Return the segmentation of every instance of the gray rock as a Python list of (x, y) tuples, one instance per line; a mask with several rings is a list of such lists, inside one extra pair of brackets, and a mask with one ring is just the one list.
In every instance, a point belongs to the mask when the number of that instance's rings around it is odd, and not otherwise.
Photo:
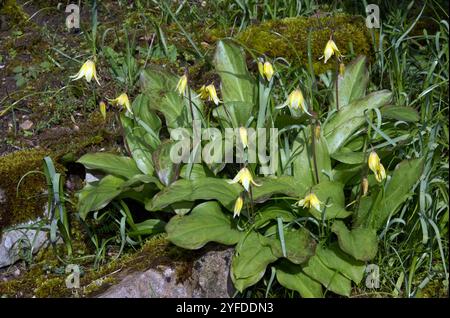
[(40, 231), (33, 229), (26, 229), (27, 226), (31, 226), (31, 222), (28, 223), (25, 223), (19, 226), (15, 226), (16, 229), (4, 232), (0, 241), (0, 268), (8, 266), (13, 264), (23, 257), (27, 253), (35, 253), (47, 243), (47, 233), (44, 231)]
[(193, 262), (191, 275), (182, 282), (178, 281), (175, 266), (165, 265), (160, 265), (142, 272), (137, 272), (129, 274), (122, 278), (118, 284), (112, 286), (98, 296), (100, 298), (228, 298), (233, 296), (234, 290), (229, 274), (230, 264), (234, 249), (228, 248), (229, 249), (208, 251), (202, 256)]

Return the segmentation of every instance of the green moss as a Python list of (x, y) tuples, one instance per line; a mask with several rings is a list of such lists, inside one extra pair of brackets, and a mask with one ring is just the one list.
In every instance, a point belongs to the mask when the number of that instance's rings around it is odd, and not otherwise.
[(311, 47), (313, 66), (315, 73), (319, 74), (335, 67), (334, 63), (323, 64), (323, 60), (318, 60), (323, 54), (324, 48), (332, 33), (335, 41), (342, 54), (348, 56), (351, 52), (351, 46), (356, 55), (365, 55), (369, 57), (373, 54), (373, 50), (371, 46), (371, 40), (363, 18), (358, 16), (343, 15), (316, 17), (299, 17), (276, 20), (266, 22), (259, 25), (253, 25), (237, 35), (237, 39), (247, 47), (255, 51), (257, 55), (266, 55), (272, 58), (283, 57), (296, 65), (307, 66), (308, 62), (308, 36), (311, 31)]
[[(44, 175), (40, 173), (31, 173), (22, 179), (17, 192), (17, 187), (22, 177), (27, 173), (31, 171), (42, 171), (43, 163), (43, 158), (49, 153), (39, 149), (33, 149), (31, 150), (25, 150), (12, 153), (0, 158), (0, 194), (2, 201), (0, 205), (0, 228), (30, 220), (42, 215), (47, 198), (43, 193), (47, 187)], [(60, 166), (59, 172), (63, 172)]]
[(7, 20), (10, 25), (17, 25), (27, 21), (28, 17), (28, 16), (16, 2), (16, 0), (0, 0), (0, 15), (6, 16)]

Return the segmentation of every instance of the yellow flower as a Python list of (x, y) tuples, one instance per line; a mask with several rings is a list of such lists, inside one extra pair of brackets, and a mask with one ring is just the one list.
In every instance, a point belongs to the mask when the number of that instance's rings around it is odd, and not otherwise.
[(95, 79), (99, 86), (100, 84), (97, 77), (95, 64), (92, 60), (87, 60), (82, 66), (77, 74), (69, 77), (72, 78), (72, 81), (77, 80), (83, 77), (85, 77), (86, 81), (90, 83), (93, 77)]
[(300, 109), (300, 108), (306, 113), (310, 115), (311, 115), (307, 110), (306, 103), (303, 95), (300, 89), (296, 89), (290, 93), (285, 103), (280, 106), (277, 106), (278, 109), (283, 108), (287, 106), (292, 109)]
[(386, 175), (384, 167), (381, 163), (379, 158), (376, 152), (372, 151), (369, 156), (368, 161), (368, 165), (370, 169), (374, 172), (376, 180), (380, 182), (386, 178)]
[(220, 101), (217, 95), (216, 89), (215, 88), (213, 84), (210, 84), (206, 86), (204, 85), (199, 89), (198, 94), (199, 92), (198, 96), (202, 99), (207, 99), (211, 101), (211, 100), (217, 105), (218, 105)]
[(242, 196), (239, 196), (235, 203), (234, 209), (234, 213), (233, 218), (237, 216), (239, 216), (243, 206), (243, 200)]
[(99, 104), (100, 111), (102, 116), (105, 121), (106, 118), (106, 106), (105, 102), (101, 101)]
[(244, 127), (240, 127), (239, 129), (239, 133), (242, 144), (244, 148), (244, 149), (248, 147), (248, 136), (247, 129)]
[(258, 61), (258, 69), (260, 73), (261, 77), (266, 78), (269, 83), (272, 78), (274, 73), (274, 71), (273, 67), (271, 63), (267, 61), (263, 63), (261, 58), (261, 60)]
[(362, 181), (361, 187), (362, 189), (362, 194), (364, 197), (368, 193), (369, 185), (368, 180), (365, 176)]
[(184, 95), (185, 91), (186, 91), (187, 83), (188, 80), (186, 75), (182, 75), (184, 76), (181, 76), (177, 84), (176, 89), (180, 95)]
[(254, 181), (250, 171), (245, 167), (244, 166), (238, 173), (233, 180), (228, 181), (228, 183), (233, 184), (238, 182), (242, 184), (246, 191), (249, 191), (250, 183), (254, 185), (255, 186), (260, 186), (260, 184), (258, 184)]
[(321, 211), (320, 205), (321, 203), (317, 197), (314, 193), (310, 193), (303, 199), (299, 200), (296, 204), (305, 208), (309, 208), (314, 207), (316, 210)]
[(332, 55), (336, 55), (336, 57), (339, 57), (340, 55), (339, 49), (337, 47), (335, 43), (331, 38), (327, 43), (324, 50), (324, 54), (323, 57), (325, 57), (324, 63), (328, 63), (327, 62), (331, 57)]
[(128, 111), (132, 114), (133, 113), (132, 111), (130, 102), (128, 97), (126, 93), (122, 93), (120, 96), (115, 99), (111, 100), (110, 99), (111, 103), (121, 106), (125, 106)]

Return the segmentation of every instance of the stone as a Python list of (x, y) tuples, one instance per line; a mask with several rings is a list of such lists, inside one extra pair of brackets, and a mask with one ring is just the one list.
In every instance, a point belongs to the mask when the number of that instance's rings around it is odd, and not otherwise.
[(31, 228), (34, 222), (39, 222), (35, 221), (33, 222), (28, 222), (14, 227), (15, 229), (3, 232), (0, 242), (0, 268), (9, 266), (21, 259), (25, 252), (30, 252), (35, 253), (47, 243), (47, 234), (44, 230), (39, 231)]
[(95, 297), (102, 298), (229, 298), (233, 296), (234, 289), (229, 272), (230, 264), (234, 249), (229, 247), (226, 249), (208, 251), (192, 263), (192, 268), (189, 276), (180, 281), (177, 276), (177, 271), (175, 265), (159, 265), (141, 272), (136, 272), (128, 274), (124, 277), (116, 284)]
[(29, 130), (33, 127), (34, 123), (31, 121), (27, 119), (28, 120), (26, 120), (19, 125), (19, 127), (23, 130)]

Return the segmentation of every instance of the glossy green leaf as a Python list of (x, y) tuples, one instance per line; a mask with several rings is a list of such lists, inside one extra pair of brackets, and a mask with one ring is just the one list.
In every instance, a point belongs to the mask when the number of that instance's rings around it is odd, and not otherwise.
[(273, 177), (257, 178), (255, 181), (261, 185), (257, 187), (253, 187), (253, 201), (260, 203), (264, 202), (276, 194), (282, 194), (296, 198), (300, 197), (307, 189), (307, 185), (303, 183), (303, 180), (298, 179), (294, 177), (288, 176), (282, 176), (278, 177)]
[(122, 114), (121, 119), (122, 125), (124, 129), (126, 142), (128, 148), (131, 153), (131, 155), (140, 171), (144, 174), (152, 175), (154, 171), (151, 155), (150, 149), (150, 145), (146, 142), (145, 138), (146, 134), (147, 134), (143, 128), (135, 125), (132, 119)]
[(296, 291), (300, 293), (301, 297), (306, 298), (323, 298), (322, 285), (318, 282), (311, 278), (302, 271), (302, 267), (300, 265), (296, 265), (286, 260), (282, 260), (277, 264), (276, 269), (276, 276), (279, 283), (286, 288)]
[(339, 150), (359, 127), (360, 127), (365, 123), (364, 112), (369, 109), (378, 108), (389, 103), (392, 98), (392, 93), (386, 90), (382, 90), (370, 94), (360, 99), (355, 100), (346, 106), (341, 108), (339, 112), (336, 112), (328, 122), (324, 126), (324, 135), (327, 141), (329, 153), (332, 154)]
[[(369, 80), (369, 74), (367, 68), (367, 58), (364, 56), (359, 56), (351, 62), (345, 66), (345, 71), (343, 75), (338, 77), (338, 88), (339, 106), (342, 107), (349, 104), (351, 102), (365, 96), (366, 90)], [(335, 88), (333, 88), (333, 105), (335, 105)]]
[(146, 133), (144, 138), (153, 150), (160, 144), (159, 134), (161, 127), (161, 120), (154, 111), (150, 109), (151, 100), (148, 96), (143, 94), (139, 94), (133, 101), (132, 106), (134, 117), (138, 125), (141, 126)]
[(327, 289), (337, 294), (344, 296), (349, 296), (351, 291), (351, 280), (347, 278), (335, 270), (333, 270), (328, 267), (321, 261), (317, 255), (315, 255), (309, 259), (308, 263), (302, 269), (308, 276), (315, 280), (319, 282)]
[(78, 193), (78, 210), (80, 215), (82, 219), (85, 219), (89, 212), (99, 210), (103, 208), (110, 202), (122, 192), (121, 186), (125, 181), (124, 179), (111, 175), (107, 175), (99, 181), (94, 183), (88, 184)]
[(132, 236), (147, 235), (153, 235), (164, 232), (166, 224), (165, 222), (158, 219), (149, 219), (142, 222), (134, 224), (134, 230), (128, 232), (128, 235)]
[(112, 174), (117, 176), (121, 176), (129, 179), (136, 175), (141, 174), (141, 173), (132, 158), (127, 157), (109, 153), (89, 153), (82, 156), (77, 162), (82, 164), (88, 169), (99, 170), (107, 174)]
[[(298, 230), (289, 230), (285, 231), (284, 236), (285, 245), (286, 251), (286, 258), (290, 261), (295, 264), (301, 264), (305, 263), (308, 259), (314, 255), (315, 250), (316, 246), (316, 242), (312, 238), (308, 230), (302, 228)], [(274, 255), (280, 258), (283, 257), (283, 254), (280, 242), (279, 240), (273, 240), (272, 247), (272, 251)]]
[(159, 210), (173, 203), (183, 201), (208, 200), (217, 200), (230, 211), (233, 209), (235, 201), (243, 189), (239, 184), (229, 184), (227, 179), (209, 178), (200, 178), (192, 180), (181, 179), (176, 181), (149, 200), (146, 205), (146, 209), (152, 211)]
[(214, 202), (206, 202), (196, 206), (190, 214), (182, 216), (178, 215), (172, 217), (166, 227), (166, 231), (168, 236), (169, 241), (178, 246), (188, 249), (199, 249), (209, 242), (215, 242), (227, 245), (233, 245), (237, 243), (241, 237), (241, 233), (232, 225), (231, 218), (223, 213), (218, 203)]
[[(313, 206), (308, 211), (317, 219), (322, 221), (323, 215), (324, 212), (324, 219), (327, 220), (335, 218), (345, 218), (352, 214), (345, 209), (345, 199), (343, 189), (343, 184), (337, 182), (325, 181), (316, 185), (311, 188), (311, 192), (315, 194), (321, 202), (321, 211), (316, 210)], [(309, 189), (304, 195), (305, 196), (309, 193)]]
[(347, 164), (355, 165), (356, 164), (360, 164), (364, 162), (364, 153), (362, 152), (354, 152), (346, 150), (345, 151), (341, 151), (335, 152), (332, 156), (332, 158), (340, 162)]
[[(310, 126), (299, 133), (293, 144), (292, 151), (292, 155), (296, 157), (293, 162), (293, 169), (294, 177), (302, 182), (306, 187), (310, 187), (316, 183), (315, 168), (313, 158), (313, 150)], [(317, 163), (317, 168), (319, 177), (319, 181), (329, 180), (328, 176), (331, 172), (331, 162), (326, 139), (320, 134), (316, 140), (315, 147), (315, 151)]]
[(365, 266), (364, 262), (358, 261), (342, 251), (337, 244), (332, 244), (331, 246), (327, 247), (318, 246), (316, 250), (316, 254), (323, 263), (332, 270), (336, 270), (348, 278), (352, 280), (357, 284), (359, 284), (364, 276)]
[[(232, 114), (235, 118), (234, 127), (238, 127), (244, 125), (253, 114), (252, 113), (255, 102), (256, 86), (253, 79), (248, 71), (243, 50), (235, 44), (228, 40), (223, 40), (218, 42), (214, 58), (214, 64), (217, 72), (221, 79), (221, 92), (224, 105), (219, 106), (217, 116), (226, 118)], [(228, 110), (228, 115), (224, 108), (224, 107)]]
[(339, 246), (341, 250), (355, 258), (356, 260), (365, 261), (369, 261), (375, 257), (378, 249), (378, 244), (376, 232), (374, 229), (361, 227), (350, 230), (349, 231), (342, 221), (335, 221), (332, 226), (332, 231), (337, 235), (338, 239)]
[(152, 161), (154, 165), (155, 172), (161, 182), (162, 183), (167, 186), (173, 182), (178, 176), (179, 171), (180, 167), (171, 160), (170, 154), (171, 148), (174, 143), (169, 140), (159, 145), (157, 149), (152, 153)]
[(278, 259), (272, 252), (270, 245), (269, 239), (261, 235), (254, 231), (252, 231), (247, 235), (243, 235), (241, 240), (236, 247), (235, 255), (233, 256), (231, 268), (231, 277), (235, 287), (241, 292), (246, 288), (258, 282), (264, 275), (267, 265)]
[(415, 122), (419, 121), (420, 118), (418, 113), (415, 109), (411, 107), (401, 106), (387, 106), (389, 107), (384, 107), (381, 109), (381, 113), (383, 117), (396, 120), (408, 122)]

